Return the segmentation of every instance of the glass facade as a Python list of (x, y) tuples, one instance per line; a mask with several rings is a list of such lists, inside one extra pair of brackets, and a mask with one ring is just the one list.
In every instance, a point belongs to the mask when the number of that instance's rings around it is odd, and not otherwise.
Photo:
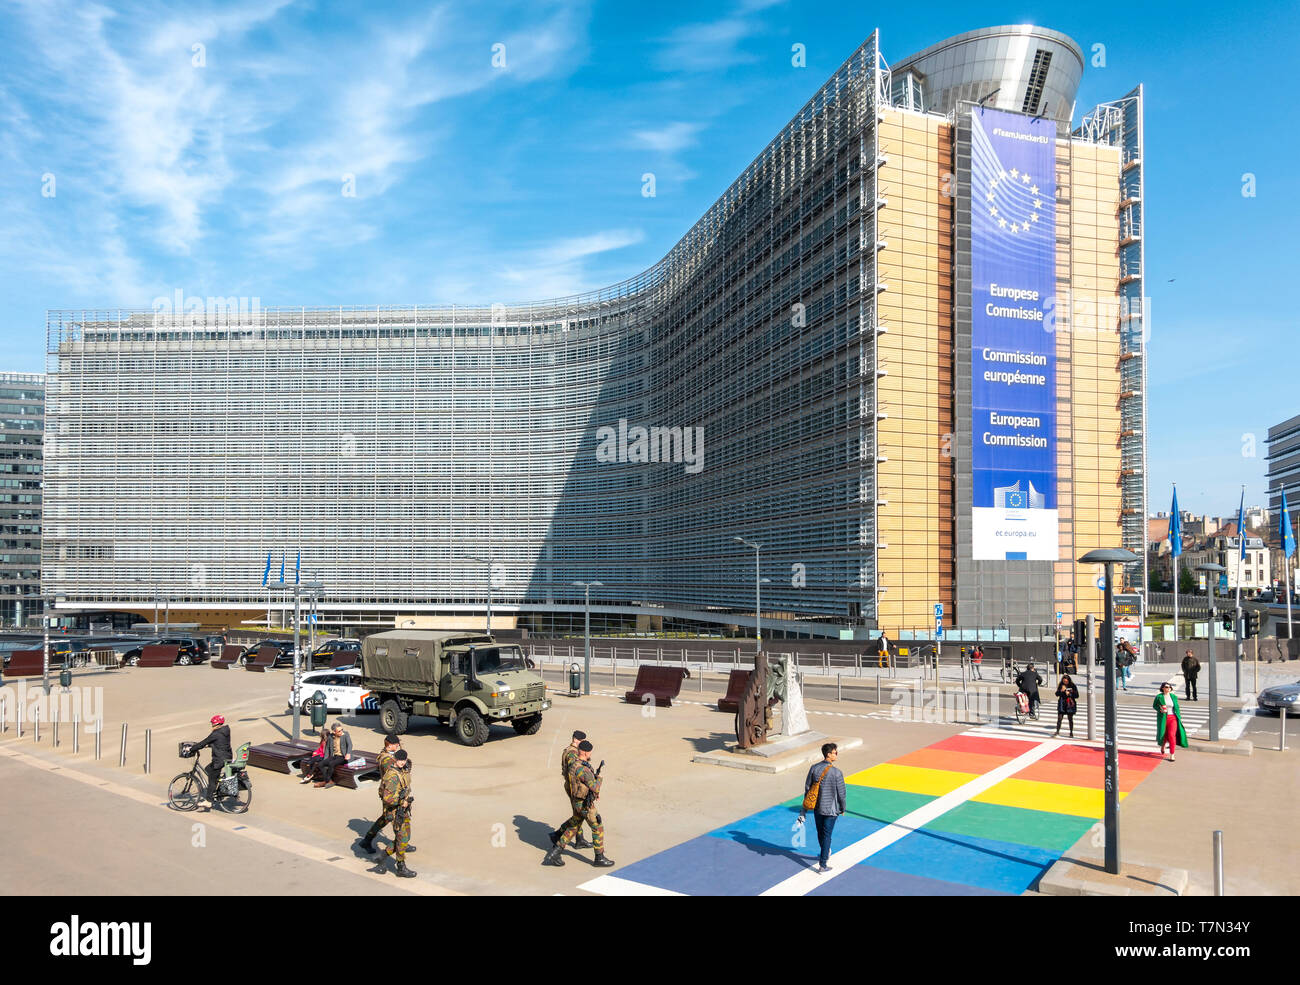
[[(590, 595), (601, 626), (630, 632), (687, 627), (753, 628), (756, 555), (733, 538), (759, 541), (764, 630), (862, 636), (879, 624), (901, 627), (938, 597), (955, 602), (953, 462), (939, 447), (952, 443), (955, 312), (952, 197), (955, 109), (935, 109), (962, 72), (939, 86), (919, 55), (908, 78), (891, 77), (872, 36), (830, 78), (662, 261), (635, 278), (591, 294), (528, 305), (480, 307), (272, 308), (237, 298), (160, 299), (153, 309), (49, 312), (47, 327), (49, 392), (44, 576), (74, 609), (149, 608), (160, 593), (174, 612), (255, 614), (284, 597), (262, 588), (264, 575), (323, 582), (325, 617), (389, 623), (403, 613), (481, 615), (490, 592), (494, 620), (547, 632), (572, 628), (584, 601), (575, 581), (601, 581)], [(1018, 31), (1024, 50), (1016, 101), (1076, 85), (1056, 32)], [(884, 541), (880, 511), (893, 510), (893, 545)], [(907, 456), (929, 456), (921, 487)], [(971, 86), (984, 79), (985, 59), (967, 65)], [(1040, 40), (1058, 56), (1036, 57)]]
[(43, 610), (40, 600), (41, 551), (42, 455), (44, 404), (44, 378), (42, 374), (20, 373), (0, 373), (0, 626), (24, 625)]

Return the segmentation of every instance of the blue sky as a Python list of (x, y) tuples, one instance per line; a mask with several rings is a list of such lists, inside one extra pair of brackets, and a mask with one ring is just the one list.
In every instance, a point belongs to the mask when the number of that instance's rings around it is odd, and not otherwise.
[[(256, 296), (262, 305), (527, 302), (595, 288), (635, 274), (661, 257), (837, 66), (877, 26), (890, 62), (968, 28), (1027, 21), (1065, 31), (1089, 52), (1102, 43), (1107, 64), (1086, 69), (1078, 110), (1147, 84), (1147, 292), (1151, 299), (1149, 458), (1151, 506), (1165, 509), (1175, 480), (1183, 508), (1231, 513), (1244, 481), (1249, 501), (1263, 501), (1266, 428), (1300, 411), (1296, 316), (1281, 287), (1295, 282), (1297, 208), (1291, 175), (1297, 155), (1293, 52), (1300, 16), (1292, 3), (1257, 3), (1244, 12), (1201, 4), (880, 5), (752, 0), (717, 4), (520, 3), (356, 4), (265, 2), (112, 4), (0, 1), (0, 285), (6, 301), (0, 323), (0, 369), (41, 370), (46, 308), (147, 306), (161, 294)], [(806, 46), (807, 68), (790, 65), (795, 42)], [(656, 197), (640, 194), (645, 171), (656, 174)], [(1255, 175), (1256, 197), (1241, 195), (1246, 173)], [(344, 175), (353, 175), (355, 196), (344, 195)]]

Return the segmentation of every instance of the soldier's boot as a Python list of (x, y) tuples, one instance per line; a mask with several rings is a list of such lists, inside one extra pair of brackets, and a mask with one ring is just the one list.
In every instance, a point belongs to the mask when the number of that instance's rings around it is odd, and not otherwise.
[(588, 842), (582, 834), (578, 832), (574, 844), (574, 849), (584, 849), (593, 847), (592, 843)]
[(404, 861), (397, 861), (395, 868), (395, 874), (400, 878), (412, 878), (418, 874), (407, 867)]
[(405, 853), (408, 854), (414, 853), (416, 850), (415, 846), (408, 844), (405, 850)]
[(387, 872), (387, 855), (380, 854), (377, 863), (367, 871), (378, 874), (383, 874)]
[(550, 832), (549, 837), (552, 845), (554, 846), (558, 844), (561, 832), (558, 830)]
[(563, 867), (565, 863), (561, 856), (564, 847), (562, 843), (557, 843), (546, 855), (542, 864)]
[(601, 852), (596, 852), (593, 864), (596, 867), (612, 867), (616, 864), (614, 860), (608, 858)]
[(374, 855), (376, 848), (373, 842), (373, 835), (368, 833), (358, 844), (362, 852), (368, 855)]

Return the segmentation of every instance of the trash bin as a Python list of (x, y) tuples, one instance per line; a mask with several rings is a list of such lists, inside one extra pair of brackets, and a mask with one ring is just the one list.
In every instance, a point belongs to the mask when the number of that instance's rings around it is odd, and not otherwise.
[(71, 672), (67, 664), (64, 664), (60, 672), (59, 679), (59, 683), (62, 688), (66, 689), (70, 688), (72, 681), (72, 677)]
[(570, 665), (569, 672), (569, 677), (570, 691), (575, 694), (581, 693), (582, 689), (581, 667), (575, 662)]
[(312, 727), (316, 729), (323, 727), (327, 719), (327, 700), (324, 692), (317, 690), (307, 702), (309, 708)]

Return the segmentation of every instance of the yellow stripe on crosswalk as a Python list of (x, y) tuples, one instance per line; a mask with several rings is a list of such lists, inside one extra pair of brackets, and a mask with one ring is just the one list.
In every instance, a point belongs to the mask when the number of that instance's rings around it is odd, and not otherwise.
[[(1097, 788), (1009, 778), (971, 799), (977, 802), (1091, 818), (1100, 819), (1104, 812), (1104, 790)], [(1127, 792), (1120, 792), (1121, 800), (1127, 796)]]
[(856, 773), (846, 779), (846, 783), (925, 795), (939, 796), (949, 793), (974, 779), (978, 774), (967, 773), (900, 765), (893, 763), (884, 763)]

